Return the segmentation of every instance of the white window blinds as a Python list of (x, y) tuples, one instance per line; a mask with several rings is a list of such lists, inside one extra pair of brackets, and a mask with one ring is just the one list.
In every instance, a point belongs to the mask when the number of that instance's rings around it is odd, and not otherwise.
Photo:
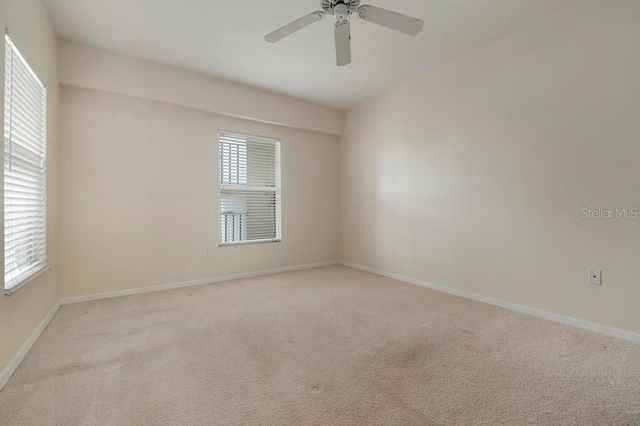
[(45, 171), (46, 103), (46, 89), (6, 34), (5, 37), (5, 81), (4, 114), (4, 282), (5, 290), (11, 290), (46, 267), (46, 175)]
[(220, 162), (220, 245), (247, 242), (280, 241), (280, 144), (278, 140), (256, 136), (220, 131), (219, 136)]

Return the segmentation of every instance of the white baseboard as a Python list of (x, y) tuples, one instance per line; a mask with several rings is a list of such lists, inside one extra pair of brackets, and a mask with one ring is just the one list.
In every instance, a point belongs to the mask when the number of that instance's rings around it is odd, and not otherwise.
[(231, 280), (248, 278), (293, 271), (334, 265), (339, 264), (339, 260), (326, 262), (293, 266), (253, 272), (236, 274), (202, 279), (151, 286), (118, 291), (71, 297), (63, 298), (60, 301), (62, 305), (126, 296), (153, 292), (209, 284)]
[(564, 324), (618, 338), (640, 343), (640, 334), (578, 319), (541, 310), (539, 309), (517, 304), (461, 290), (408, 277), (345, 261), (338, 262), (342, 265), (379, 275), (416, 285), (472, 300), (518, 312), (531, 315)]
[(2, 390), (14, 373), (29, 351), (42, 333), (46, 328), (57, 312), (61, 305), (60, 301), (57, 301), (50, 311), (49, 311), (19, 350), (7, 365), (0, 373), (0, 391)]

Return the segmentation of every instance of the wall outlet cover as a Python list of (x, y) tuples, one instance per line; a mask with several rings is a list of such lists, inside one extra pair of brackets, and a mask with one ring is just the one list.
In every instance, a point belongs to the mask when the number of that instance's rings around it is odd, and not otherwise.
[(602, 271), (596, 270), (589, 270), (589, 284), (594, 285), (602, 285), (601, 276), (602, 278)]

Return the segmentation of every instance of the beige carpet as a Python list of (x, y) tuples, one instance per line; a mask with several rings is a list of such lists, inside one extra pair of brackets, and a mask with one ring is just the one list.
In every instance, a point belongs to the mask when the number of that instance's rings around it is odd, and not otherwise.
[(4, 425), (581, 425), (640, 425), (640, 346), (346, 268), (337, 266), (149, 294), (64, 306), (41, 337), (0, 396), (0, 423)]

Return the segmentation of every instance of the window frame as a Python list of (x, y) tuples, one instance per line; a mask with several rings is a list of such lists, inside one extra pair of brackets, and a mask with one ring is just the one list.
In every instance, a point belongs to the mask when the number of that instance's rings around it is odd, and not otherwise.
[[(226, 247), (239, 246), (253, 244), (281, 243), (282, 239), (282, 221), (281, 217), (282, 201), (281, 164), (281, 140), (278, 138), (261, 136), (233, 131), (219, 129), (217, 137), (218, 174), (218, 207), (217, 211), (218, 237), (218, 247)], [(275, 238), (234, 241), (228, 242), (223, 242), (223, 228), (222, 224), (223, 206), (222, 204), (223, 200), (222, 194), (225, 189), (250, 192), (255, 191), (273, 192), (275, 196), (275, 209), (276, 231)], [(223, 184), (222, 169), (222, 158), (221, 153), (222, 139), (225, 135), (237, 138), (244, 138), (275, 143), (275, 160), (274, 164), (275, 176), (275, 187), (259, 187), (244, 185), (235, 185)]]
[[(5, 106), (3, 117), (3, 138), (5, 167), (3, 171), (3, 234), (6, 238), (7, 189), (6, 174), (12, 171), (7, 172), (6, 165), (11, 163), (13, 143), (22, 149), (27, 149), (29, 144), (41, 148), (41, 162), (40, 169), (37, 173), (41, 179), (41, 191), (32, 193), (42, 197), (38, 202), (42, 203), (41, 210), (33, 216), (34, 220), (28, 222), (26, 226), (40, 227), (41, 230), (35, 240), (28, 243), (42, 247), (40, 251), (36, 251), (32, 256), (36, 259), (21, 271), (7, 281), (7, 242), (3, 241), (3, 251), (4, 267), (3, 288), (5, 296), (9, 296), (40, 275), (50, 269), (47, 253), (47, 112), (48, 93), (47, 87), (38, 76), (10, 36), (8, 30), (5, 31), (3, 84), (4, 90), (3, 102)], [(25, 83), (41, 88), (41, 96), (39, 100), (42, 105), (41, 116), (36, 116), (36, 121), (41, 121), (42, 131), (41, 137), (32, 135), (26, 143), (14, 142), (13, 138), (13, 118), (7, 123), (5, 118), (14, 116), (13, 92), (14, 64), (15, 59), (21, 62), (20, 66), (26, 69), (27, 73), (21, 73)], [(7, 101), (7, 84), (11, 84), (8, 103)], [(5, 134), (9, 134), (9, 139), (4, 138)], [(18, 113), (23, 116), (28, 113), (22, 112)], [(11, 261), (16, 263), (16, 258)]]

